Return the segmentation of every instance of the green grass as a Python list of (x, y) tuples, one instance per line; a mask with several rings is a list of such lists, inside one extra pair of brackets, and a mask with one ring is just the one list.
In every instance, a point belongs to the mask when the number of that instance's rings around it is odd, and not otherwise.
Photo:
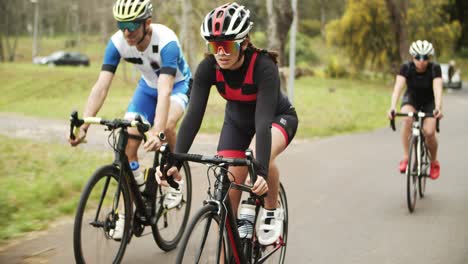
[(92, 173), (97, 167), (111, 162), (113, 157), (109, 154), (90, 153), (79, 149), (72, 149), (68, 145), (48, 144), (16, 139), (0, 136), (0, 184), (2, 188), (0, 195), (0, 243), (26, 232), (45, 228), (50, 221), (62, 215), (72, 214), (75, 210), (82, 187)]
[[(318, 77), (308, 77), (297, 80), (295, 88), (295, 105), (299, 114), (300, 122), (298, 137), (319, 137), (349, 132), (369, 130), (386, 125), (384, 114), (390, 99), (390, 90), (385, 88), (386, 82), (381, 80), (366, 81), (362, 80), (334, 79), (326, 79)], [(91, 88), (95, 81), (99, 71), (98, 67), (84, 68), (56, 67), (55, 68), (19, 63), (0, 64), (0, 81), (3, 85), (0, 100), (0, 111), (7, 112), (17, 112), (32, 116), (66, 119), (72, 109), (78, 109), (81, 114)], [(122, 79), (122, 67), (120, 67), (103, 108), (99, 114), (100, 116), (110, 118), (123, 116), (134, 89), (137, 80), (126, 81)], [(218, 133), (222, 123), (225, 101), (218, 94), (213, 87), (201, 131), (205, 133)], [(336, 92), (329, 92), (329, 88), (333, 88)]]
[(341, 79), (302, 78), (296, 82), (295, 97), (295, 104), (300, 119), (298, 134), (299, 137), (320, 137), (351, 132), (371, 130), (376, 128), (385, 126), (387, 122), (385, 117), (385, 113), (389, 106), (391, 91), (385, 85), (384, 81), (365, 81)]
[[(0, 65), (0, 79), (3, 83), (2, 91), (3, 95), (0, 99), (0, 111), (17, 112), (33, 116), (60, 118), (67, 118), (72, 109), (76, 109), (81, 112), (85, 105), (88, 96), (95, 81), (96, 81), (99, 71), (98, 67), (85, 68), (65, 67), (52, 67), (35, 65), (20, 63), (6, 63)], [(125, 81), (120, 78), (116, 78), (108, 96), (108, 99), (101, 113), (106, 116), (122, 116), (125, 111), (126, 107), (131, 96), (135, 85), (129, 81)], [(118, 72), (122, 72), (121, 66)]]

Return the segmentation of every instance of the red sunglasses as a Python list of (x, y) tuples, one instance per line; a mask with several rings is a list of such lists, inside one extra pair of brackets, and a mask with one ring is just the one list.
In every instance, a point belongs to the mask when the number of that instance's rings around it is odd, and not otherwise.
[(225, 41), (210, 41), (206, 43), (207, 47), (207, 49), (210, 54), (219, 55), (220, 51), (223, 51), (224, 54), (228, 56), (240, 50), (240, 45), (243, 41), (243, 39), (239, 40)]

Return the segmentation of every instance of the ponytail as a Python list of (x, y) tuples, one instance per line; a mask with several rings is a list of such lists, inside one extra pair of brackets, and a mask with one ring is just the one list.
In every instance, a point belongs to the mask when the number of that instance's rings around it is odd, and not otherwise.
[(274, 51), (270, 51), (265, 49), (262, 49), (258, 48), (252, 44), (253, 43), (249, 41), (247, 48), (249, 48), (255, 51), (255, 52), (262, 53), (267, 53), (270, 58), (276, 63), (274, 64), (278, 64), (278, 52)]

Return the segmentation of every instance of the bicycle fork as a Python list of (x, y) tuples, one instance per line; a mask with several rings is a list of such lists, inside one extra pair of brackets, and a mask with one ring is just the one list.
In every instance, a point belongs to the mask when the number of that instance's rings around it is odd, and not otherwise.
[(417, 175), (418, 177), (422, 175), (422, 160), (421, 146), (422, 142), (420, 126), (421, 126), (420, 122), (414, 122), (413, 125), (412, 131), (413, 137), (417, 140), (416, 144), (416, 148), (415, 155), (416, 153), (417, 171)]

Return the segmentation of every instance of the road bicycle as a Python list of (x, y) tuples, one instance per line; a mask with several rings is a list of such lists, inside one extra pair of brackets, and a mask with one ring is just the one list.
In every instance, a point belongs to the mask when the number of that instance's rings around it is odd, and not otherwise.
[[(392, 113), (396, 117), (413, 117), (412, 128), (412, 134), (409, 140), (409, 149), (408, 164), (405, 172), (407, 177), (407, 204), (410, 214), (414, 211), (418, 194), (420, 198), (424, 198), (426, 187), (426, 181), (430, 171), (430, 154), (427, 148), (423, 131), (423, 120), (427, 117), (434, 117), (433, 113), (428, 113), (417, 111), (418, 112), (400, 113)], [(395, 131), (395, 118), (390, 121), (391, 128)], [(436, 131), (439, 132), (439, 120), (436, 121)]]
[[(160, 153), (156, 152), (152, 167), (145, 170), (146, 182), (144, 191), (140, 192), (139, 188), (129, 164), (128, 158), (124, 152), (129, 138), (128, 127), (136, 127), (145, 141), (147, 139), (145, 134), (150, 128), (150, 124), (144, 123), (139, 115), (132, 121), (120, 119), (108, 120), (96, 117), (78, 118), (78, 113), (73, 111), (70, 118), (70, 138), (74, 139), (78, 132), (79, 127), (84, 124), (98, 124), (106, 127), (109, 132), (108, 142), (115, 154), (114, 162), (97, 169), (88, 181), (84, 188), (77, 208), (74, 225), (73, 238), (75, 261), (79, 263), (118, 263), (122, 260), (127, 245), (133, 236), (140, 237), (152, 233), (155, 242), (162, 250), (167, 251), (173, 250), (179, 242), (187, 224), (190, 210), (192, 189), (190, 168), (187, 162), (183, 164), (181, 172), (182, 180), (178, 182), (169, 177), (166, 182), (175, 189), (180, 188), (179, 184), (183, 182), (183, 187), (179, 190), (182, 194), (182, 199), (176, 206), (169, 208), (165, 202), (169, 187), (158, 184), (155, 177), (155, 168), (160, 164)], [(119, 217), (124, 217), (124, 231), (121, 239), (114, 239), (112, 235)], [(145, 226), (150, 226), (152, 231), (144, 234)]]
[[(238, 184), (230, 180), (235, 175), (229, 174), (228, 166), (247, 166), (252, 184), (256, 181), (257, 176), (256, 172), (259, 165), (253, 157), (252, 151), (246, 150), (246, 159), (226, 158), (218, 156), (206, 156), (194, 154), (171, 153), (167, 145), (163, 145), (160, 150), (163, 157), (161, 164), (161, 168), (168, 168), (177, 163), (189, 161), (208, 165), (207, 176), (209, 182), (207, 194), (209, 198), (204, 201), (203, 206), (192, 218), (185, 234), (180, 243), (176, 263), (238, 263), (284, 263), (286, 252), (288, 228), (288, 209), (285, 189), (281, 183), (279, 190), (279, 203), (284, 212), (284, 222), (283, 231), (279, 239), (271, 245), (266, 246), (259, 244), (254, 227), (252, 238), (241, 238), (238, 231), (237, 218), (232, 211), (229, 196), (229, 189), (236, 189), (249, 194), (249, 199), (255, 200), (255, 211), (257, 216), (263, 204), (263, 198), (252, 193), (252, 187), (242, 184)], [(250, 223), (255, 227), (257, 220), (255, 216), (255, 223)], [(211, 182), (210, 176), (215, 179)]]

